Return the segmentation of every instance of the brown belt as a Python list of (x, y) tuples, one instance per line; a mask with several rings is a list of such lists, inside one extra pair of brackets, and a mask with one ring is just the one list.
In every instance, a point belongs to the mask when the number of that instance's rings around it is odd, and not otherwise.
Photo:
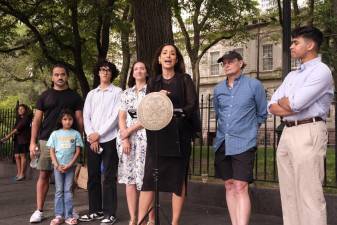
[(308, 119), (293, 121), (284, 121), (285, 125), (288, 127), (296, 126), (298, 125), (310, 123), (320, 121), (325, 121), (320, 117), (316, 117)]

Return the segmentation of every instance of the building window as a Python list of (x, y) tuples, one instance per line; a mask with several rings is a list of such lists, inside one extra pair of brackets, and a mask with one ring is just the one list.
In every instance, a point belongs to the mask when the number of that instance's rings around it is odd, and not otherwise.
[(272, 70), (273, 68), (273, 45), (271, 44), (265, 44), (267, 45), (263, 45), (263, 70)]
[(237, 48), (232, 51), (234, 51), (238, 53), (243, 57), (241, 58), (244, 58), (243, 53), (243, 48)]
[(219, 75), (219, 70), (220, 64), (216, 62), (218, 61), (217, 60), (220, 56), (220, 52), (218, 51), (214, 52), (211, 52), (210, 55), (210, 75)]
[(210, 102), (209, 103), (209, 115), (210, 113), (209, 118), (210, 119), (216, 119), (216, 115), (214, 105), (214, 101), (212, 96), (210, 99), (209, 97)]
[(291, 69), (294, 70), (298, 69), (298, 68), (300, 65), (300, 60), (299, 59), (291, 58)]

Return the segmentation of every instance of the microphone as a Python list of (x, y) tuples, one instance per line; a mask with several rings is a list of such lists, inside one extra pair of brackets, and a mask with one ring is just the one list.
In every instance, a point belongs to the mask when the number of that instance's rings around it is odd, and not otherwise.
[(173, 111), (173, 116), (178, 118), (180, 117), (184, 117), (187, 115), (183, 112), (182, 108), (174, 108)]

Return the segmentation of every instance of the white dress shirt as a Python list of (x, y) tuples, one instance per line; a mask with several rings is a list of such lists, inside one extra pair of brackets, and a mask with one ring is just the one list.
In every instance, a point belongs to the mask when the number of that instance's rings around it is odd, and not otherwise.
[(87, 96), (85, 102), (83, 112), (84, 124), (84, 128), (87, 135), (97, 132), (100, 136), (99, 142), (104, 143), (112, 140), (117, 137), (118, 121), (118, 114), (120, 106), (120, 98), (122, 93), (122, 89), (111, 84), (103, 90), (99, 87), (90, 91)]
[(315, 117), (320, 117), (325, 120), (329, 111), (330, 105), (333, 98), (334, 91), (333, 90), (333, 80), (331, 72), (328, 66), (321, 62), (321, 58), (317, 57), (307, 62), (302, 64), (298, 70), (293, 71), (288, 74), (283, 82), (273, 95), (268, 105), (269, 110), (270, 105), (276, 103), (283, 97), (288, 97), (291, 109), (296, 113), (289, 116), (285, 116), (282, 120), (289, 121), (293, 121), (307, 119)]

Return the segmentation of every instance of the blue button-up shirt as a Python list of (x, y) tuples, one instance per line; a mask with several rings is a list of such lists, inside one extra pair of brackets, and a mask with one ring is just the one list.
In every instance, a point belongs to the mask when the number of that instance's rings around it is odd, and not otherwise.
[(257, 145), (257, 135), (260, 124), (264, 122), (267, 116), (267, 105), (266, 94), (263, 86), (259, 80), (242, 75), (240, 75), (234, 82), (233, 88), (230, 88), (227, 84), (227, 79), (217, 85), (214, 90), (214, 106), (217, 118), (217, 131), (213, 148), (216, 152), (222, 144), (225, 140), (226, 155), (234, 155), (242, 153)]
[(285, 116), (282, 120), (289, 121), (293, 121), (306, 119), (316, 117), (320, 117), (325, 120), (329, 111), (330, 105), (333, 98), (333, 80), (331, 72), (327, 65), (321, 62), (321, 58), (317, 57), (300, 65), (298, 70), (293, 71), (288, 74), (283, 82), (273, 95), (268, 105), (269, 110), (270, 105), (276, 103), (283, 97), (288, 97), (291, 109), (296, 113), (289, 116)]

